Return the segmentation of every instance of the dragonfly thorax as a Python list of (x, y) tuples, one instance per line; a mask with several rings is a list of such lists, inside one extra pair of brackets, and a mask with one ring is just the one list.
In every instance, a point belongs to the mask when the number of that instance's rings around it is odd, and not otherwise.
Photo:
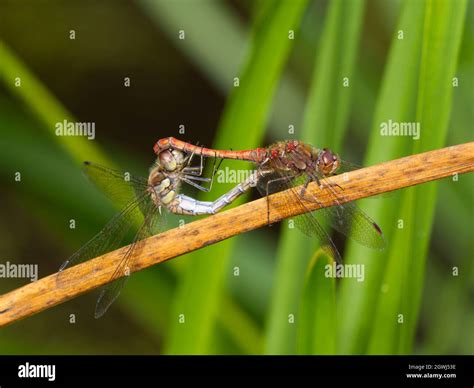
[[(159, 157), (150, 171), (148, 182), (149, 189), (151, 197), (156, 206), (167, 206), (174, 200), (180, 188), (181, 182), (181, 172), (183, 165), (179, 158), (174, 159), (172, 152), (164, 151), (163, 153), (168, 154), (161, 158)], [(177, 167), (173, 170), (169, 170), (173, 166)]]
[(298, 173), (310, 170), (316, 166), (316, 158), (313, 157), (313, 153), (314, 147), (304, 143), (293, 140), (289, 141), (279, 142), (269, 148), (267, 159), (277, 170), (284, 171), (294, 171)]

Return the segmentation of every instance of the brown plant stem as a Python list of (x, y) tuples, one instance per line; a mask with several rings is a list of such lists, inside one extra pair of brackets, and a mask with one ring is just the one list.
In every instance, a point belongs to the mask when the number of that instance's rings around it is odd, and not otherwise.
[[(471, 142), (402, 158), (328, 178), (326, 183), (339, 185), (344, 189), (344, 202), (351, 201), (459, 174), (474, 171), (474, 142)], [(267, 225), (267, 200), (262, 198), (214, 215), (148, 238), (143, 247), (133, 260), (130, 271), (135, 272), (242, 233)], [(124, 247), (68, 269), (62, 274), (60, 287), (56, 281), (56, 273), (0, 296), (0, 326), (4, 326), (16, 321), (52, 307), (105, 284), (109, 281), (114, 271), (127, 247)], [(297, 206), (289, 207), (284, 198), (288, 193), (280, 192), (270, 196), (270, 222), (274, 223), (301, 213), (301, 208)], [(326, 190), (321, 190), (316, 183), (311, 183), (307, 190), (317, 196), (322, 207), (334, 206), (334, 199), (326, 194)], [(315, 210), (320, 206), (311, 202), (304, 202), (309, 210)]]

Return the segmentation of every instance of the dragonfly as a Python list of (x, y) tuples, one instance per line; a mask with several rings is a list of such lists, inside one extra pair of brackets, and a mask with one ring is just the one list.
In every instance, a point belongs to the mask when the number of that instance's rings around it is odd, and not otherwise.
[[(311, 237), (318, 239), (322, 248), (338, 263), (342, 262), (340, 254), (328, 233), (322, 225), (330, 225), (336, 230), (361, 244), (370, 248), (380, 250), (384, 249), (386, 242), (381, 228), (364, 212), (353, 203), (343, 201), (344, 196), (343, 189), (338, 185), (324, 184), (324, 179), (333, 175), (351, 171), (360, 167), (345, 161), (329, 148), (319, 148), (297, 140), (278, 141), (267, 147), (263, 147), (247, 150), (219, 150), (207, 148), (200, 149), (200, 154), (204, 157), (213, 157), (249, 161), (255, 163), (257, 167), (254, 175), (250, 178), (255, 184), (249, 185), (247, 180), (242, 183), (240, 189), (247, 190), (252, 186), (256, 186), (260, 194), (267, 198), (267, 216), (270, 221), (270, 215), (269, 194), (286, 190), (291, 194), (286, 197), (287, 206), (298, 206), (302, 214), (294, 218), (294, 223), (302, 232)], [(179, 150), (186, 153), (196, 152), (196, 145), (171, 137), (158, 140), (154, 146), (154, 152), (158, 154), (166, 150)], [(317, 182), (320, 188), (326, 190), (327, 195), (334, 201), (335, 205), (330, 207), (323, 207), (311, 212), (305, 204), (305, 200), (320, 205), (317, 196), (306, 190), (309, 182)]]
[[(189, 154), (178, 150), (167, 150), (160, 153), (151, 167), (147, 179), (90, 162), (84, 162), (83, 169), (86, 175), (98, 188), (123, 207), (99, 232), (61, 265), (56, 279), (60, 287), (68, 280), (63, 271), (68, 268), (118, 248), (136, 222), (137, 216), (144, 219), (136, 232), (132, 241), (121, 258), (109, 282), (102, 290), (97, 301), (94, 317), (98, 318), (102, 316), (119, 295), (130, 273), (129, 268), (130, 262), (141, 250), (145, 238), (164, 229), (166, 225), (166, 212), (182, 215), (197, 215), (214, 214), (241, 194), (245, 187), (237, 187), (214, 201), (200, 201), (179, 192), (183, 182), (203, 191), (210, 191), (212, 187), (212, 178), (202, 177), (203, 167), (203, 156), (199, 166), (193, 166), (192, 161), (199, 149)], [(204, 183), (210, 183), (209, 187), (203, 187)]]

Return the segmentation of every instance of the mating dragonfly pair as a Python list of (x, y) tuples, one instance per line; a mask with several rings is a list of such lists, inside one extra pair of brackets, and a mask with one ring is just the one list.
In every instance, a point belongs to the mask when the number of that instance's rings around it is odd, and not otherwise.
[[(321, 247), (337, 261), (341, 261), (340, 255), (329, 235), (317, 219), (322, 218), (336, 230), (371, 248), (383, 249), (385, 243), (381, 228), (352, 202), (343, 203), (343, 188), (324, 183), (324, 178), (358, 168), (342, 160), (329, 149), (319, 149), (308, 144), (294, 140), (278, 142), (268, 147), (242, 151), (218, 150), (201, 147), (171, 137), (159, 140), (154, 147), (157, 158), (149, 173), (148, 180), (88, 162), (83, 163), (87, 175), (94, 183), (114, 200), (123, 205), (122, 211), (112, 218), (101, 231), (60, 266), (59, 278), (65, 268), (93, 258), (118, 248), (140, 212), (144, 220), (113, 274), (108, 285), (102, 290), (96, 305), (95, 318), (101, 317), (118, 296), (128, 277), (130, 261), (141, 248), (145, 237), (164, 229), (165, 210), (175, 214), (192, 215), (214, 214), (232, 202), (246, 191), (255, 186), (263, 197), (286, 189), (288, 205), (301, 207), (302, 214), (294, 218), (295, 225), (304, 233), (319, 240)], [(203, 191), (211, 191), (213, 178), (202, 177), (204, 158), (245, 160), (255, 163), (256, 168), (248, 178), (214, 201), (200, 201), (180, 193), (180, 186), (185, 183)], [(305, 200), (319, 204), (315, 195), (306, 190), (309, 182), (315, 182), (334, 199), (335, 206), (310, 211), (305, 204)], [(195, 157), (201, 159), (198, 166), (192, 165)], [(268, 219), (270, 219), (270, 206), (268, 205)], [(209, 183), (209, 187), (204, 187), (203, 183)]]

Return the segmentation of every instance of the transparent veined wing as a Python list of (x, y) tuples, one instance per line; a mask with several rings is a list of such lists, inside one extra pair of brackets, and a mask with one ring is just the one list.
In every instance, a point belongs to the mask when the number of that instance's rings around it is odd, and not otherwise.
[[(336, 230), (341, 233), (363, 245), (373, 249), (384, 249), (386, 242), (381, 229), (375, 221), (373, 220), (353, 202), (344, 202), (344, 191), (342, 187), (325, 184), (323, 176), (317, 176), (321, 183), (321, 189), (326, 191), (326, 195), (333, 198), (336, 205), (329, 207), (324, 207), (313, 212), (316, 217), (323, 219)], [(311, 201), (319, 204), (318, 197), (306, 191), (303, 194), (305, 200)], [(306, 176), (302, 180), (313, 179), (315, 177)], [(296, 186), (302, 182), (293, 181)]]
[(274, 170), (270, 173), (262, 172), (261, 177), (257, 182), (257, 188), (260, 194), (268, 199), (268, 195), (279, 191), (289, 190), (290, 194), (289, 198), (284, 199), (287, 206), (297, 206), (301, 209), (303, 213), (292, 218), (298, 229), (308, 236), (317, 238), (322, 249), (338, 263), (342, 262), (341, 257), (331, 238), (315, 217), (315, 212), (311, 212), (303, 202), (299, 191), (295, 186), (305, 183), (306, 177), (301, 174), (296, 174), (290, 171), (283, 172), (275, 166), (273, 167), (271, 162), (264, 167)]
[(149, 194), (145, 193), (142, 196), (131, 202), (120, 212), (113, 217), (103, 228), (103, 229), (72, 255), (63, 263), (59, 269), (58, 278), (60, 284), (62, 281), (62, 271), (66, 268), (78, 264), (114, 250), (118, 248), (127, 233), (133, 224), (133, 221), (139, 211), (139, 207), (142, 202), (151, 201)]
[(83, 162), (83, 171), (87, 177), (94, 185), (114, 202), (121, 206), (124, 206), (135, 200), (147, 190), (148, 184), (146, 179), (141, 177), (135, 176), (125, 171), (121, 171), (113, 169), (97, 164), (90, 162)]
[[(341, 159), (340, 162), (340, 166), (336, 173), (333, 175), (343, 175), (352, 171), (357, 170), (362, 168), (364, 167)], [(398, 191), (394, 191), (390, 192), (387, 192), (368, 197), (365, 199), (381, 199), (392, 198), (396, 195)]]
[(102, 289), (96, 305), (95, 314), (94, 313), (95, 318), (100, 318), (108, 309), (112, 303), (116, 300), (124, 286), (130, 274), (130, 262), (140, 252), (143, 247), (144, 240), (147, 236), (155, 220), (159, 215), (158, 210), (152, 201), (146, 201), (143, 206), (146, 210), (146, 214), (144, 222), (137, 232), (132, 242), (129, 246), (121, 260), (117, 266), (108, 284)]

